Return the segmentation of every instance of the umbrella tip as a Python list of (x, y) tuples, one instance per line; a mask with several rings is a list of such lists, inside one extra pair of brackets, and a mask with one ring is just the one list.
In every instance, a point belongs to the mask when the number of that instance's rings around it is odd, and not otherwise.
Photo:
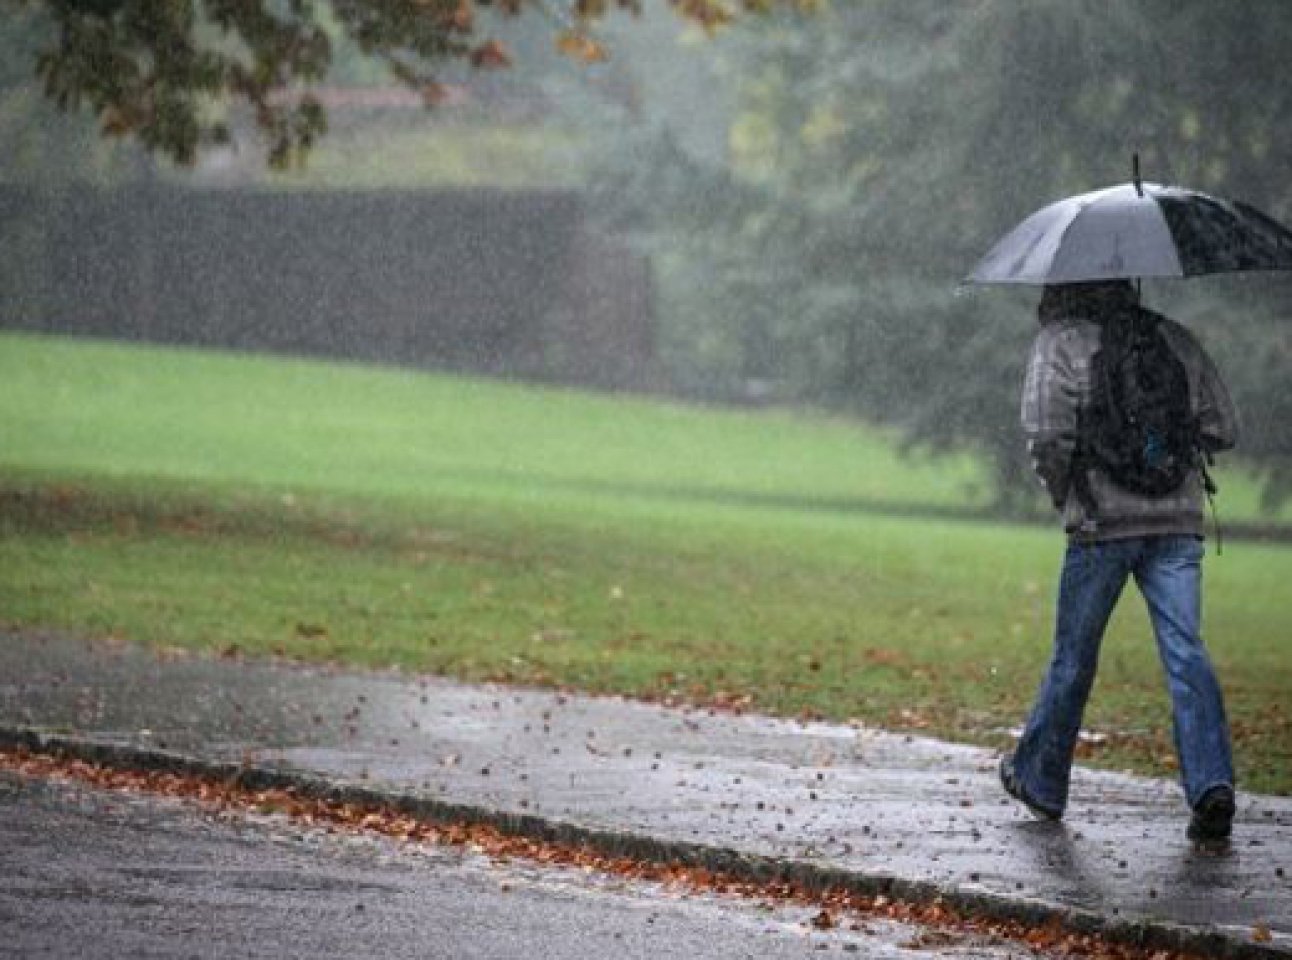
[(1138, 152), (1134, 152), (1132, 160), (1133, 172), (1133, 180), (1137, 195), (1141, 197), (1144, 195), (1141, 178), (1140, 167), (1140, 160)]

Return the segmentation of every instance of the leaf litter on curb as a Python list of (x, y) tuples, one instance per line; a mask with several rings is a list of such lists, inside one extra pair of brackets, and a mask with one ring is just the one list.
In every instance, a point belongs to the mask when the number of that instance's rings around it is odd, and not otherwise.
[(934, 949), (970, 937), (1012, 941), (1049, 956), (1094, 958), (1098, 960), (1197, 960), (1197, 954), (1149, 949), (1110, 941), (1093, 934), (1074, 931), (1056, 922), (1033, 927), (1019, 922), (973, 917), (938, 900), (927, 903), (906, 902), (881, 895), (865, 895), (835, 888), (821, 891), (787, 880), (753, 881), (700, 866), (646, 861), (607, 854), (583, 845), (542, 840), (507, 833), (487, 824), (431, 822), (397, 810), (393, 806), (349, 803), (310, 797), (292, 789), (251, 789), (231, 780), (152, 770), (133, 770), (36, 753), (24, 748), (0, 748), (0, 768), (31, 778), (78, 781), (103, 790), (156, 795), (195, 802), (217, 813), (253, 812), (285, 816), (297, 824), (333, 830), (372, 833), (406, 842), (458, 847), (504, 862), (520, 860), (599, 873), (626, 880), (657, 883), (680, 895), (718, 895), (816, 910), (804, 925), (821, 932), (837, 929), (866, 932), (865, 920), (885, 920), (922, 928), (904, 946), (910, 949)]

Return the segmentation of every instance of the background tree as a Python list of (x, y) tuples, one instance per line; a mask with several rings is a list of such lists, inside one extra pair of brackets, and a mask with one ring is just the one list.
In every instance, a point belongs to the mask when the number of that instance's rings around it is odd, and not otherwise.
[[(489, 35), (490, 23), (534, 9), (550, 19), (556, 44), (565, 54), (589, 62), (607, 55), (593, 35), (593, 26), (613, 10), (637, 12), (640, 0), (577, 0), (566, 9), (534, 0), (178, 0), (5, 0), (6, 4), (33, 15), (34, 28), (42, 33), (35, 67), (48, 95), (62, 108), (89, 108), (107, 135), (135, 137), (148, 148), (188, 165), (203, 146), (227, 142), (231, 132), (225, 115), (230, 105), (246, 106), (269, 142), (268, 157), (272, 166), (283, 167), (303, 157), (326, 130), (325, 110), (309, 88), (329, 77), (337, 38), (344, 38), (434, 104), (444, 93), (436, 74), (447, 62), (466, 61), (479, 68), (509, 65), (508, 49)], [(778, 0), (668, 0), (676, 12), (710, 30), (731, 23), (738, 11), (766, 11)], [(810, 0), (779, 0), (798, 6), (810, 6)]]

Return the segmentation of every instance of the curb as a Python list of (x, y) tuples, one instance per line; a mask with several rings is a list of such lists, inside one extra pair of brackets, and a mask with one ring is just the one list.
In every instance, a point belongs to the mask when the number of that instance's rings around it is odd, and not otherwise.
[(772, 857), (684, 841), (667, 841), (640, 834), (600, 830), (560, 820), (448, 802), (395, 790), (354, 785), (295, 770), (264, 765), (214, 761), (175, 752), (46, 731), (37, 728), (0, 724), (0, 748), (25, 749), (33, 753), (89, 762), (119, 769), (153, 771), (224, 780), (247, 789), (292, 789), (307, 798), (349, 804), (386, 807), (429, 823), (484, 825), (516, 837), (583, 846), (603, 854), (653, 863), (700, 867), (751, 883), (791, 882), (814, 892), (841, 890), (867, 897), (881, 896), (917, 905), (940, 903), (964, 913), (1037, 927), (1056, 924), (1077, 934), (1095, 934), (1113, 942), (1146, 949), (1186, 952), (1226, 960), (1292, 960), (1292, 947), (1250, 941), (1214, 928), (1193, 928), (1158, 920), (1119, 920), (1085, 910), (1022, 897), (1013, 898), (999, 894), (876, 873), (860, 873), (789, 858)]

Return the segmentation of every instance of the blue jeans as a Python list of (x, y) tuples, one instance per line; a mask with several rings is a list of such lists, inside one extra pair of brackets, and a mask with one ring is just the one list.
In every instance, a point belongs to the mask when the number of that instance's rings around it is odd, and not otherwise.
[(1083, 712), (1094, 681), (1101, 642), (1111, 613), (1129, 577), (1133, 576), (1148, 607), (1173, 706), (1174, 739), (1186, 798), (1192, 808), (1211, 787), (1234, 784), (1229, 731), (1221, 692), (1200, 634), (1202, 541), (1190, 536), (1157, 536), (1068, 546), (1059, 587), (1053, 657), (1014, 756), (1015, 773), (1024, 790), (1045, 807), (1061, 812), (1067, 803), (1071, 768)]

